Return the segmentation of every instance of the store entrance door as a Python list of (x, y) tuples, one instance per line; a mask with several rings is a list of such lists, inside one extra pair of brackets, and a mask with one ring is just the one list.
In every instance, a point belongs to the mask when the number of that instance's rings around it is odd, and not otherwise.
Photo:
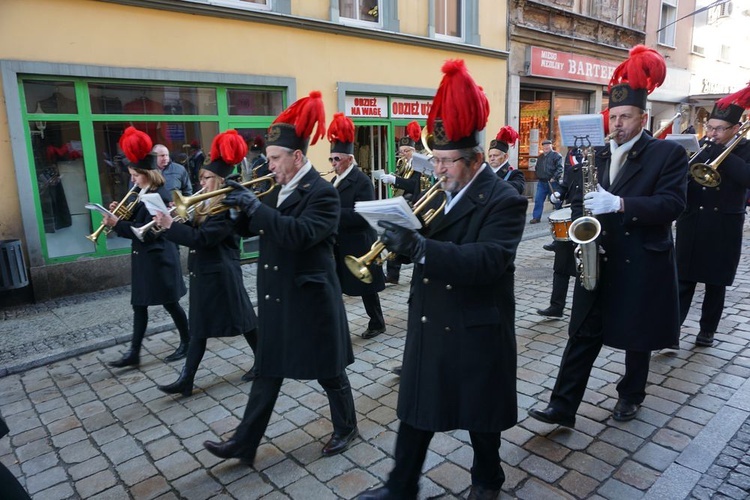
[(380, 171), (389, 171), (389, 159), (393, 145), (388, 141), (390, 124), (387, 122), (378, 123), (368, 122), (364, 124), (357, 124), (355, 121), (356, 131), (354, 155), (358, 165), (361, 170), (372, 179), (376, 187), (376, 197), (379, 199), (386, 197), (387, 190), (375, 177), (373, 172)]

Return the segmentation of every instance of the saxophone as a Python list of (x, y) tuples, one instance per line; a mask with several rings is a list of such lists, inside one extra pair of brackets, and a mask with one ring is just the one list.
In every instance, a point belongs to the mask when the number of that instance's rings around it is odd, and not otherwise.
[[(578, 245), (576, 252), (576, 258), (578, 262), (577, 270), (581, 284), (586, 290), (594, 291), (597, 285), (599, 270), (599, 255), (596, 240), (601, 232), (601, 224), (593, 215), (591, 211), (584, 209), (584, 216), (573, 221), (569, 228), (569, 239)], [(595, 162), (595, 153), (593, 145), (585, 149), (583, 161), (581, 162), (582, 184), (583, 196), (597, 189), (597, 178)]]

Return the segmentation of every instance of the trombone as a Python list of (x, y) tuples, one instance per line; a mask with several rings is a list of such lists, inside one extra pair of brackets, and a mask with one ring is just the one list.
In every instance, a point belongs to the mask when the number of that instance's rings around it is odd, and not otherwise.
[[(372, 283), (373, 277), (368, 267), (374, 263), (382, 264), (383, 260), (380, 256), (384, 249), (385, 251), (385, 246), (379, 238), (373, 244), (368, 252), (360, 257), (349, 255), (345, 257), (345, 263), (349, 271), (362, 282), (367, 283)], [(447, 202), (447, 197), (443, 196), (442, 203), (436, 208), (424, 209), (438, 196), (445, 193), (442, 187), (442, 183), (447, 179), (443, 176), (427, 191), (414, 204), (412, 208), (414, 215), (419, 215), (423, 210), (425, 212), (422, 218), (425, 226), (428, 226), (445, 207)], [(385, 260), (393, 258), (393, 254), (389, 253)]]
[[(217, 190), (205, 193), (197, 194), (187, 197), (178, 191), (174, 191), (173, 198), (174, 206), (174, 210), (177, 216), (185, 220), (188, 220), (192, 206), (208, 199), (231, 192), (234, 188), (230, 187), (226, 187)], [(268, 194), (276, 187), (275, 174), (272, 173), (265, 176), (240, 183), (243, 187), (248, 187), (267, 182), (271, 184), (266, 190), (259, 192), (254, 193), (259, 199)], [(227, 210), (232, 207), (224, 205), (218, 205), (211, 208), (207, 215), (215, 215)]]
[[(129, 220), (133, 215), (133, 210), (138, 202), (140, 197), (137, 194), (138, 186), (134, 185), (117, 205), (112, 212), (115, 216), (122, 220)], [(107, 236), (113, 228), (106, 226), (103, 221), (98, 228), (91, 234), (85, 237), (95, 244), (96, 244), (99, 237), (103, 232)], [(134, 194), (136, 194), (136, 198), (131, 202), (127, 204), (127, 200)]]
[[(140, 227), (131, 226), (131, 229), (135, 236), (143, 243), (145, 236), (148, 232), (153, 230), (154, 234), (159, 234), (165, 230), (156, 224), (156, 220), (153, 220)], [(188, 218), (184, 219), (178, 216), (173, 219), (177, 222), (184, 223), (191, 219), (196, 207), (191, 205), (188, 209)], [(169, 211), (169, 215), (174, 215), (175, 211), (173, 206)], [(203, 188), (193, 194), (195, 195), (199, 194), (205, 189)]]
[(750, 128), (750, 120), (742, 123), (738, 131), (727, 144), (723, 152), (715, 159), (709, 163), (697, 163), (690, 166), (690, 173), (694, 180), (699, 184), (706, 187), (717, 187), (721, 182), (721, 176), (718, 171), (719, 166), (739, 143)]

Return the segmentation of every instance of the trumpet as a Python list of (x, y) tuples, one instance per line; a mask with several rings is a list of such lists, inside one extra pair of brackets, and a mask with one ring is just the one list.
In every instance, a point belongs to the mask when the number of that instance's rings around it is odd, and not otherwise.
[[(211, 198), (231, 192), (234, 188), (230, 187), (226, 187), (212, 192), (198, 194), (186, 197), (178, 191), (174, 191), (173, 198), (175, 214), (184, 220), (188, 220), (190, 213), (190, 208), (194, 205)], [(276, 187), (275, 174), (272, 173), (265, 176), (240, 183), (244, 187), (248, 187), (268, 182), (271, 183), (269, 187), (263, 191), (254, 193), (259, 199), (271, 192)], [(213, 207), (209, 210), (208, 215), (215, 215), (227, 210), (232, 207), (224, 205), (218, 205)]]
[[(133, 215), (133, 210), (135, 206), (139, 201), (139, 197), (136, 192), (139, 188), (135, 184), (117, 205), (112, 212), (115, 216), (122, 220), (129, 220)], [(99, 237), (103, 232), (106, 236), (111, 232), (111, 228), (107, 226), (102, 222), (98, 228), (91, 234), (85, 237), (95, 244), (96, 244)], [(133, 194), (136, 194), (136, 198), (128, 204), (127, 201)]]
[[(368, 252), (360, 257), (349, 255), (345, 257), (345, 263), (349, 271), (357, 278), (365, 283), (372, 283), (373, 277), (368, 267), (374, 263), (382, 264), (383, 260), (380, 256), (384, 249), (385, 251), (385, 246), (379, 238), (373, 244)], [(445, 207), (447, 202), (447, 197), (443, 195), (443, 202), (436, 208), (432, 208), (425, 210), (434, 199), (441, 194), (445, 194), (441, 184), (447, 179), (443, 176), (427, 191), (414, 204), (412, 208), (414, 214), (419, 215), (422, 211), (426, 211), (422, 217), (425, 226), (428, 226)], [(393, 254), (389, 253), (385, 260), (393, 258)]]
[(726, 145), (724, 151), (715, 159), (709, 163), (698, 163), (690, 166), (690, 173), (694, 180), (699, 184), (706, 187), (717, 187), (721, 182), (721, 176), (717, 169), (732, 151), (739, 143), (750, 128), (750, 120), (742, 123), (736, 134), (733, 137)]
[[(146, 234), (152, 230), (156, 235), (164, 231), (164, 229), (157, 225), (156, 220), (153, 220), (140, 227), (131, 226), (131, 230), (138, 239), (143, 242)], [(184, 219), (176, 215), (173, 219), (177, 222), (184, 223), (191, 219), (196, 207), (192, 205), (188, 209), (188, 218)], [(175, 209), (173, 206), (169, 211), (170, 215), (174, 216)], [(193, 194), (195, 195), (199, 194), (205, 189), (203, 188)]]

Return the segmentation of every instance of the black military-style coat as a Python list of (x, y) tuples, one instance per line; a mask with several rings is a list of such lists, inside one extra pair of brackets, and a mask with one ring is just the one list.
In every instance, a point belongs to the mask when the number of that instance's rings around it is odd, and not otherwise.
[[(141, 306), (160, 305), (177, 302), (187, 293), (182, 273), (178, 247), (172, 242), (167, 240), (161, 235), (156, 235), (152, 232), (147, 232), (142, 243), (134, 234), (131, 228), (140, 227), (152, 221), (152, 217), (143, 203), (139, 202), (134, 208), (134, 214), (130, 221), (119, 220), (113, 229), (119, 236), (132, 240), (131, 251), (131, 304)], [(164, 186), (150, 192), (157, 192), (167, 205), (171, 201), (170, 194)]]
[(189, 315), (191, 337), (198, 338), (230, 337), (240, 335), (257, 328), (257, 317), (244, 286), (240, 262), (239, 238), (234, 231), (234, 223), (230, 220), (229, 211), (208, 217), (200, 225), (175, 223), (163, 233), (166, 239), (190, 248), (188, 258), (188, 266), (190, 282)]
[(597, 215), (602, 227), (598, 242), (607, 253), (599, 257), (599, 276), (597, 290), (589, 293), (576, 281), (569, 332), (571, 336), (576, 335), (598, 297), (601, 312), (604, 344), (615, 348), (637, 351), (659, 350), (675, 344), (679, 337), (678, 287), (671, 224), (684, 209), (687, 183), (687, 161), (685, 150), (673, 142), (655, 139), (644, 133), (636, 142), (628, 154), (614, 185), (610, 185), (608, 173), (611, 156), (609, 147), (597, 148), (595, 160), (599, 182), (604, 189), (624, 199), (624, 212)]
[[(747, 192), (750, 187), (750, 165), (737, 155), (731, 154), (717, 167), (722, 180), (717, 187), (703, 187), (689, 175), (686, 208), (677, 221), (676, 230), (676, 249), (679, 280), (725, 286), (730, 286), (733, 282), (741, 254)], [(708, 163), (717, 157), (725, 148), (716, 145), (700, 153), (691, 163)]]
[(414, 170), (411, 175), (407, 178), (396, 176), (395, 177), (394, 187), (403, 191), (403, 196), (408, 199), (410, 194), (412, 202), (416, 201), (421, 191), (421, 178), (422, 174), (419, 172)]
[[(343, 293), (352, 296), (360, 296), (364, 294), (380, 292), (385, 288), (384, 276), (382, 266), (374, 264), (368, 267), (373, 278), (372, 283), (367, 284), (356, 278), (348, 269), (345, 263), (345, 257), (349, 255), (359, 257), (368, 252), (377, 238), (377, 232), (368, 224), (366, 220), (354, 211), (354, 206), (357, 201), (369, 201), (375, 198), (373, 186), (368, 176), (355, 165), (336, 187), (339, 194), (341, 206), (341, 214), (338, 229), (338, 234), (334, 250), (336, 258), (337, 270)], [(335, 183), (336, 177), (331, 181)]]
[(250, 219), (242, 213), (237, 221), (238, 230), (259, 236), (259, 254), (257, 275), (259, 339), (256, 355), (256, 366), (261, 376), (303, 379), (317, 379), (338, 376), (354, 360), (347, 319), (333, 253), (333, 246), (339, 221), (340, 203), (336, 189), (313, 168), (300, 181), (296, 189), (276, 208), (280, 186), (262, 198), (262, 204)]
[[(559, 185), (559, 189), (560, 197), (562, 202), (570, 205), (571, 213), (571, 221), (575, 220), (583, 215), (583, 203), (581, 183), (582, 182), (581, 167), (580, 163), (573, 165), (566, 161), (562, 181)], [(578, 274), (574, 253), (575, 243), (569, 241), (555, 241), (555, 256), (553, 266), (554, 272), (571, 276), (577, 276)]]
[(523, 194), (525, 189), (525, 178), (523, 172), (517, 169), (510, 170), (510, 165), (507, 161), (502, 165), (501, 165), (496, 174), (499, 178), (511, 184), (516, 189), (519, 194)]
[(437, 216), (426, 230), (426, 252), (423, 264), (415, 263), (409, 298), (408, 325), (398, 401), (397, 414), (401, 420), (419, 429), (435, 431), (458, 429), (480, 432), (499, 432), (513, 426), (517, 422), (514, 272), (514, 258), (523, 232), (528, 201), (509, 184), (499, 180), (486, 166), (475, 178), (462, 197), (448, 213)]

